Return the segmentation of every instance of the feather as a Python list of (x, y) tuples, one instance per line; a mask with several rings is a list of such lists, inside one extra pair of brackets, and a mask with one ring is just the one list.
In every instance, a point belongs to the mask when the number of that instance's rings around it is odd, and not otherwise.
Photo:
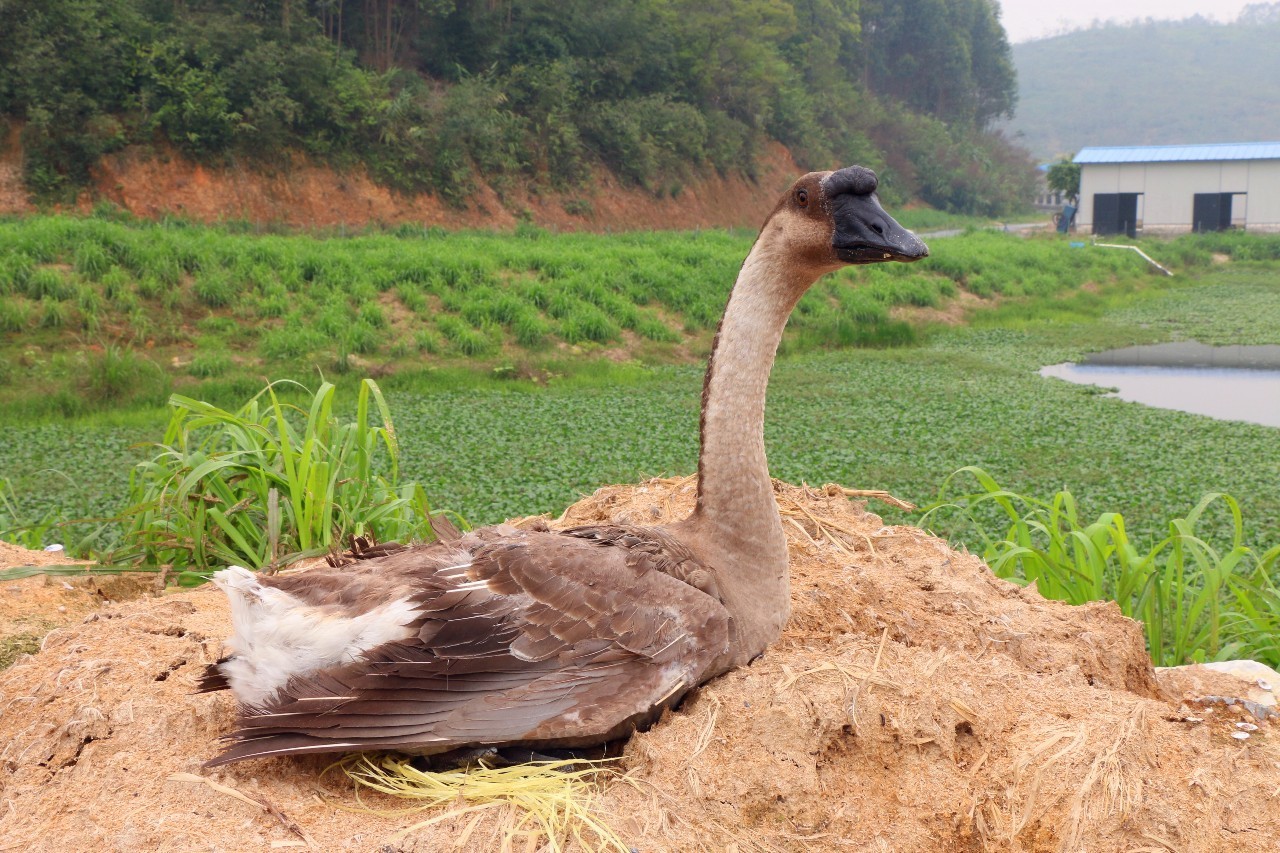
[(323, 570), (257, 580), (339, 620), (403, 594), (415, 617), (404, 638), (362, 651), (357, 658), (294, 677), (266, 702), (242, 707), (231, 743), (210, 765), (268, 755), (390, 747), (429, 754), (464, 747), (500, 743), (544, 747), (599, 742), (602, 735), (618, 736), (649, 721), (684, 693), (683, 685), (703, 681), (701, 669), (728, 649), (730, 620), (721, 603), (676, 577), (693, 557), (654, 533), (611, 527), (561, 533), (514, 530), (506, 537), (468, 535), (454, 542), (404, 549), (365, 566), (372, 570), (357, 583), (339, 578), (351, 570)]

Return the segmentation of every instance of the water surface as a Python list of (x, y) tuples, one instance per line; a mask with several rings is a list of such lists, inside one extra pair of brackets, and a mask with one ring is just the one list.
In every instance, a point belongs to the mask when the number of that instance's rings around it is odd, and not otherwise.
[(1065, 363), (1042, 368), (1040, 374), (1076, 383), (1112, 388), (1120, 399), (1157, 407), (1205, 415), (1219, 419), (1241, 421), (1280, 427), (1280, 345), (1212, 347), (1192, 341), (1148, 346), (1130, 347), (1091, 355), (1082, 363)]

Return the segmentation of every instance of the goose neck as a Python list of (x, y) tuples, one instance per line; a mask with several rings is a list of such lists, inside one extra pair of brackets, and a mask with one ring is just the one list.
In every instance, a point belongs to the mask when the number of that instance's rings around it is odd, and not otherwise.
[(789, 596), (786, 544), (767, 466), (763, 435), (766, 386), (788, 317), (808, 282), (788, 268), (783, 253), (771, 250), (770, 242), (762, 235), (743, 265), (719, 328), (704, 383), (697, 506), (691, 519), (713, 552), (723, 596), (737, 623), (741, 638), (740, 649), (753, 656), (777, 636), (787, 615)]

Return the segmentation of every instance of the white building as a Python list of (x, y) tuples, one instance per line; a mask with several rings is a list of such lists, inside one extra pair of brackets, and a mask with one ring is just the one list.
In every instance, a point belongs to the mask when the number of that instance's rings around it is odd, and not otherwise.
[(1082, 149), (1073, 160), (1082, 166), (1077, 229), (1098, 234), (1180, 233), (1238, 228), (1254, 231), (1280, 232), (1280, 142), (1168, 146), (1092, 147)]

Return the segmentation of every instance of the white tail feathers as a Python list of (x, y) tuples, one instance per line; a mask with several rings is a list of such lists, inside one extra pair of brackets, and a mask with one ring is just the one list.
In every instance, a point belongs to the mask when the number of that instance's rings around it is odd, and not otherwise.
[(228, 595), (234, 629), (230, 659), (220, 666), (239, 702), (261, 708), (292, 678), (360, 659), (369, 651), (388, 642), (406, 639), (412, 635), (411, 625), (418, 613), (416, 606), (407, 599), (392, 600), (369, 611), (344, 614), (311, 605), (281, 589), (263, 583), (253, 572), (235, 565), (214, 574), (213, 582)]

